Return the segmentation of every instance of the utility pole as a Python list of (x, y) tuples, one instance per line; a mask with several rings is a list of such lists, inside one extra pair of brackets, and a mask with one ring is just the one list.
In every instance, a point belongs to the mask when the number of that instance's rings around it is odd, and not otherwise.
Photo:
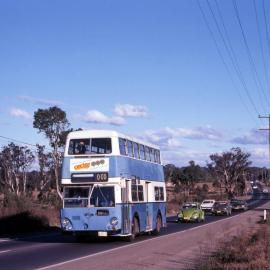
[(258, 129), (261, 130), (265, 130), (269, 132), (269, 159), (270, 157), (270, 115), (266, 116), (263, 116), (259, 115), (258, 117), (261, 119), (268, 119), (268, 128), (266, 129)]

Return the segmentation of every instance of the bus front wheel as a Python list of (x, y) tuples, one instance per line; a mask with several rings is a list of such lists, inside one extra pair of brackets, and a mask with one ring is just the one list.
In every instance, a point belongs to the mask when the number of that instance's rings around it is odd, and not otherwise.
[(139, 233), (140, 229), (139, 228), (139, 222), (137, 217), (134, 217), (133, 220), (132, 225), (131, 234), (132, 235), (128, 236), (127, 240), (130, 242), (132, 242)]
[(162, 224), (162, 220), (160, 214), (157, 216), (156, 224), (156, 228), (157, 229), (153, 230), (153, 235), (159, 235), (161, 230)]

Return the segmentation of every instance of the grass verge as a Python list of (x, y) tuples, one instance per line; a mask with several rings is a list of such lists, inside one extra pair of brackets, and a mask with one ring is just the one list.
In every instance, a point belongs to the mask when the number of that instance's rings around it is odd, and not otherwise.
[(242, 234), (242, 235), (233, 237), (229, 242), (225, 242), (220, 245), (216, 251), (209, 256), (205, 255), (197, 265), (196, 270), (270, 270), (270, 221), (260, 225), (256, 232)]

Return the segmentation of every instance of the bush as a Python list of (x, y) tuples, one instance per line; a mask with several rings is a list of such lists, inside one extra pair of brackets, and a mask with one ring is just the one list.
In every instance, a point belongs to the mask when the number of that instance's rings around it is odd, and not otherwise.
[(21, 213), (1, 218), (0, 221), (0, 235), (18, 234), (21, 233), (37, 231), (43, 230), (48, 228), (48, 220), (46, 217), (42, 217), (34, 216), (29, 212), (21, 212)]

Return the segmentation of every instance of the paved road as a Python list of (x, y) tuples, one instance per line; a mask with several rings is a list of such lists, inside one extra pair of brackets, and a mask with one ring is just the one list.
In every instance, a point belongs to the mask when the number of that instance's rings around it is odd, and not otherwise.
[[(11, 240), (9, 239), (0, 239), (0, 269), (6, 270), (21, 269), (19, 270), (30, 269), (37, 269), (60, 263), (82, 257), (86, 256), (88, 257), (92, 255), (114, 249), (122, 249), (122, 247), (129, 245), (134, 245), (134, 243), (127, 243), (120, 239), (105, 239), (83, 243), (77, 243), (72, 236), (63, 236), (57, 232)], [(168, 218), (167, 228), (163, 230), (159, 238), (169, 234), (174, 234), (177, 232), (183, 231), (200, 226), (205, 226), (205, 224), (212, 223), (227, 217), (207, 216), (204, 224), (194, 224), (190, 223), (182, 224), (175, 223), (176, 217), (172, 217)], [(251, 208), (257, 207), (270, 199), (270, 194), (260, 194), (257, 192), (254, 197), (250, 200), (248, 202)], [(147, 244), (152, 237), (148, 236), (140, 236), (135, 242), (135, 244), (143, 241)], [(234, 213), (233, 215), (242, 214), (240, 213)]]

